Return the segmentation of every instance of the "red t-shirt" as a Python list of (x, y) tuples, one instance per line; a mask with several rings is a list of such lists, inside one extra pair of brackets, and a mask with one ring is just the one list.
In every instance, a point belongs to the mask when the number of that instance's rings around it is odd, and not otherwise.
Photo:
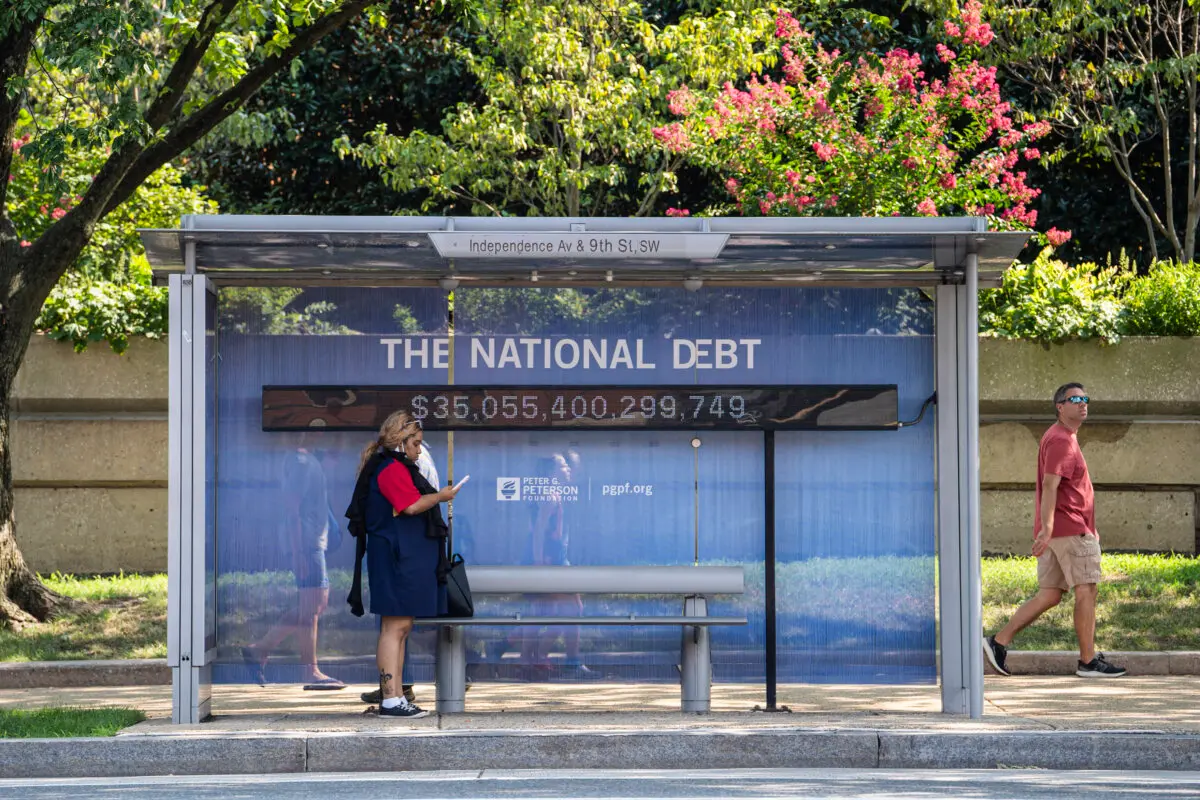
[(408, 469), (396, 461), (392, 461), (379, 473), (378, 484), (380, 491), (393, 507), (394, 511), (397, 515), (419, 500), (421, 496), (414, 484)]
[(1096, 532), (1094, 509), (1094, 492), (1087, 466), (1075, 433), (1057, 422), (1042, 437), (1039, 448), (1035, 509), (1034, 536), (1040, 529), (1040, 513), (1044, 475), (1049, 474), (1059, 475), (1062, 479), (1058, 486), (1054, 516), (1053, 538), (1063, 537)]

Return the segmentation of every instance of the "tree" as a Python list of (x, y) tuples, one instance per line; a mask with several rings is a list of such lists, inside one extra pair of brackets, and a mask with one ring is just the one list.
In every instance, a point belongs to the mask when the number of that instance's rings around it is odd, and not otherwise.
[[(780, 12), (776, 29), (783, 66), (783, 80), (753, 78), (743, 90), (728, 82), (720, 92), (698, 92), (684, 86), (671, 94), (671, 109), (682, 119), (654, 131), (665, 148), (701, 164), (722, 178), (737, 213), (753, 215), (935, 215), (949, 211), (996, 216), (1016, 226), (1033, 226), (1037, 213), (1027, 207), (1040, 191), (1027, 185), (1020, 163), (1036, 161), (1042, 155), (1032, 143), (1049, 130), (1043, 122), (1016, 123), (995, 79), (995, 72), (939, 43), (939, 65), (925, 65), (921, 56), (898, 47), (877, 58), (828, 50), (789, 13)], [(968, 28), (957, 33), (955, 47), (976, 49), (989, 43), (985, 30)], [(708, 210), (724, 214), (726, 206)]]
[(385, 181), (396, 191), (428, 191), (425, 208), (493, 215), (644, 215), (651, 212), (662, 191), (674, 189), (680, 158), (657, 146), (650, 131), (664, 119), (666, 91), (683, 82), (706, 87), (722, 76), (763, 70), (769, 60), (759, 47), (772, 20), (764, 5), (742, 3), (748, 10), (684, 16), (676, 23), (659, 27), (647, 18), (651, 10), (631, 0), (481, 0), (475, 8), (469, 45), (450, 40), (445, 44), (462, 59), (487, 100), (480, 106), (462, 102), (444, 118), (440, 137), (418, 129), (403, 136), (381, 124), (360, 143), (345, 137), (338, 142), (342, 153), (365, 165), (380, 168)]
[(395, 134), (406, 134), (415, 129), (436, 130), (446, 109), (460, 102), (476, 101), (477, 89), (461, 61), (439, 43), (445, 38), (462, 38), (460, 16), (443, 7), (393, 0), (389, 6), (390, 25), (383, 29), (364, 18), (329, 36), (264, 86), (246, 107), (193, 149), (187, 171), (210, 187), (209, 192), (228, 213), (349, 214), (388, 214), (404, 208), (416, 208), (424, 197), (394, 191), (381, 180), (378, 171), (339, 157), (331, 144), (342, 135), (359, 140), (381, 123)]
[[(38, 315), (52, 289), (86, 249), (103, 220), (132, 198), (139, 186), (244, 105), (265, 82), (324, 37), (365, 12), (369, 0), (273, 0), (264, 3), (235, 0), (72, 0), (11, 0), (0, 7), (0, 142), (13, 142), (17, 124), (27, 115), (34, 134), (20, 146), (20, 157), (41, 166), (40, 191), (71, 200), (44, 228), (26, 234), (9, 212), (16, 147), (0, 146), (0, 523), (0, 621), (16, 626), (49, 618), (68, 601), (44, 587), (26, 564), (16, 544), (9, 425), (12, 387)], [(70, 151), (99, 149), (106, 155), (86, 186), (72, 191), (63, 175)], [(96, 111), (89, 118), (40, 116), (39, 75), (50, 81), (51, 91), (65, 99), (64, 107), (83, 106)]]
[[(1157, 260), (1160, 237), (1173, 251), (1175, 258), (1185, 262), (1195, 259), (1197, 230), (1200, 220), (1200, 0), (988, 0), (965, 9), (961, 18), (988, 25), (998, 38), (990, 56), (1010, 80), (1028, 87), (1032, 107), (1080, 137), (1084, 146), (1113, 163), (1127, 191), (1129, 200), (1144, 225), (1152, 260)], [(918, 5), (929, 8), (949, 5), (952, 0), (919, 0)]]

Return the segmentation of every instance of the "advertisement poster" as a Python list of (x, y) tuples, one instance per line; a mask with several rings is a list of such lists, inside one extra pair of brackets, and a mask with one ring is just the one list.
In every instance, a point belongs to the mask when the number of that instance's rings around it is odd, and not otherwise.
[[(647, 565), (718, 564), (744, 567), (746, 594), (710, 599), (710, 613), (747, 616), (749, 625), (713, 629), (714, 680), (764, 681), (764, 441), (757, 397), (790, 404), (788, 418), (814, 420), (810, 429), (784, 428), (775, 432), (776, 599), (780, 682), (935, 682), (933, 414), (911, 428), (852, 429), (855, 421), (914, 419), (934, 389), (933, 302), (915, 290), (825, 289), (707, 290), (459, 289), (454, 295), (453, 327), (447, 295), (435, 289), (222, 290), (218, 318), (218, 479), (214, 549), (217, 601), (217, 681), (246, 681), (239, 651), (295, 605), (294, 558), (280, 513), (297, 459), (305, 464), (310, 495), (327, 504), (342, 526), (325, 541), (331, 588), (318, 632), (322, 669), (350, 681), (372, 682), (376, 620), (351, 616), (345, 602), (354, 547), (342, 518), (376, 414), (355, 393), (363, 387), (419, 388), (429, 448), (442, 480), (472, 476), (453, 507), (454, 548), (471, 564)], [(468, 634), (469, 672), (475, 680), (678, 681), (678, 629), (565, 626), (558, 628), (471, 628)], [(481, 598), (476, 614), (538, 611), (556, 615), (679, 614), (682, 597), (565, 596)], [(322, 413), (287, 417), (287, 425), (264, 431), (264, 387), (328, 387), (309, 395)], [(818, 394), (808, 405), (783, 390), (802, 386), (878, 387), (854, 402)], [(408, 648), (415, 681), (432, 681), (433, 642), (420, 633)], [(269, 679), (291, 681), (296, 648), (284, 642)], [(452, 387), (512, 387), (492, 399)], [(437, 424), (456, 414), (464, 425)], [(688, 386), (712, 390), (700, 399)]]

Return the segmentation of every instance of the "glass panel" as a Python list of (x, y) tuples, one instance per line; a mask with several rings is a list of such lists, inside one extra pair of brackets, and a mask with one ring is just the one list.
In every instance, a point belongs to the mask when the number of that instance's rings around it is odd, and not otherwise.
[[(917, 293), (875, 290), (458, 290), (455, 295), (453, 344), (447, 332), (449, 309), (443, 292), (420, 289), (225, 289), (220, 308), (218, 523), (220, 681), (249, 680), (240, 648), (257, 642), (274, 652), (267, 678), (300, 681), (304, 671), (299, 632), (276, 624), (295, 621), (303, 599), (294, 579), (305, 534), (297, 528), (296, 463), (304, 462), (302, 497), (327, 503), (339, 520), (349, 499), (361, 450), (371, 433), (326, 429), (315, 416), (304, 430), (263, 432), (262, 391), (268, 385), (442, 387), (450, 383), (480, 386), (788, 386), (831, 383), (897, 385), (901, 417), (912, 417), (933, 386), (929, 304)], [(454, 508), (455, 548), (473, 564), (740, 564), (747, 572), (744, 596), (711, 599), (710, 614), (746, 615), (750, 625), (713, 630), (714, 674), (719, 681), (762, 681), (764, 669), (764, 435), (758, 430), (483, 430), (426, 433), (442, 478), (473, 476)], [(860, 662), (900, 680), (925, 679), (933, 653), (933, 502), (931, 421), (909, 431), (780, 432), (777, 441), (780, 679), (861, 680)], [(674, 628), (564, 627), (556, 629), (472, 629), (468, 635), (473, 678), (678, 680), (679, 631)], [(352, 618), (346, 604), (354, 542), (331, 537), (327, 554), (331, 591), (318, 627), (321, 667), (345, 680), (374, 681), (375, 620)], [(481, 598), (480, 611), (678, 614), (682, 597)], [(860, 562), (893, 575), (901, 563), (917, 577), (895, 585), (867, 576), (860, 581), (865, 600), (830, 610), (853, 586), (823, 579), (833, 559), (857, 576)], [(870, 628), (876, 612), (862, 603), (911, 601), (911, 615), (886, 636)], [(417, 635), (410, 647), (410, 680), (432, 680), (432, 634)], [(310, 395), (339, 419), (354, 417), (355, 398), (340, 388)]]
[[(936, 681), (934, 442), (933, 414), (928, 413), (919, 425), (894, 432), (780, 432), (776, 436), (778, 669), (780, 682), (931, 683)], [(832, 381), (876, 380), (900, 385), (900, 418), (913, 420), (934, 388), (934, 342), (924, 324), (914, 336), (829, 336), (805, 342), (802, 349), (808, 370), (818, 370)], [(870, 308), (850, 306), (848, 313), (871, 314)]]
[[(222, 288), (219, 299), (219, 416), (218, 543), (218, 657), (214, 682), (253, 681), (254, 672), (243, 664), (242, 647), (256, 644), (271, 655), (265, 675), (269, 681), (300, 682), (306, 678), (303, 651), (306, 627), (297, 623), (320, 597), (319, 590), (297, 588), (296, 571), (309, 569), (308, 553), (317, 547), (324, 530), (329, 583), (328, 605), (318, 618), (318, 648), (321, 669), (349, 681), (375, 683), (374, 653), (377, 624), (373, 617), (353, 618), (346, 601), (352, 575), (354, 540), (344, 532), (344, 512), (351, 496), (361, 448), (373, 438), (369, 433), (326, 432), (317, 428), (295, 433), (264, 433), (261, 422), (262, 386), (274, 383), (329, 384), (412, 382), (437, 385), (445, 381), (444, 370), (435, 370), (429, 357), (387, 367), (385, 338), (445, 331), (447, 316), (446, 294), (434, 289)], [(321, 504), (328, 509), (315, 530), (300, 518)], [(445, 437), (432, 434), (427, 439), (435, 453), (445, 454)], [(325, 530), (329, 513), (342, 525)]]

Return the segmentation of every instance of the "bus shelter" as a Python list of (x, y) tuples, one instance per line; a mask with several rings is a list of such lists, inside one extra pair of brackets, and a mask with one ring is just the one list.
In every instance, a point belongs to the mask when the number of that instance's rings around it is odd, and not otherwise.
[[(173, 674), (173, 722), (194, 723), (211, 714), (212, 683), (250, 681), (241, 651), (285, 616), (298, 568), (287, 550), (285, 490), (322, 498), (332, 517), (320, 540), (329, 568), (329, 608), (320, 619), (319, 654), (324, 671), (371, 683), (375, 623), (347, 615), (344, 600), (354, 542), (337, 544), (360, 452), (389, 410), (406, 406), (420, 418), (443, 478), (473, 474), (453, 508), (453, 546), (472, 564), (742, 565), (747, 592), (716, 604), (750, 624), (713, 633), (713, 680), (762, 684), (768, 709), (775, 709), (778, 683), (939, 683), (944, 713), (982, 715), (977, 291), (997, 282), (1027, 241), (1026, 233), (989, 231), (983, 218), (704, 219), (225, 216), (186, 216), (178, 229), (141, 232), (156, 280), (170, 286), (170, 389), (168, 658)], [(678, 681), (668, 643), (651, 631), (479, 631), (467, 650), (476, 679)], [(432, 651), (415, 640), (408, 650), (414, 680), (429, 680)], [(272, 660), (267, 680), (299, 683), (298, 663), (285, 654)], [(643, 610), (652, 599), (589, 598), (609, 614)], [(296, 454), (315, 467), (296, 488)], [(542, 532), (550, 502), (557, 527)], [(521, 611), (520, 596), (493, 601)]]

